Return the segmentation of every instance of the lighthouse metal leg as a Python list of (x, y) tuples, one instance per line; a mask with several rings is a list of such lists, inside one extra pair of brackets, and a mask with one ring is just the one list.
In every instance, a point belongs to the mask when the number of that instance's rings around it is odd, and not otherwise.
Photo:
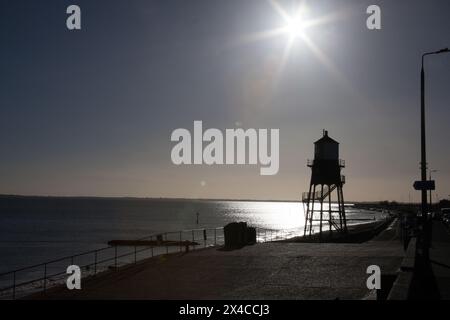
[(306, 236), (307, 232), (308, 223), (308, 219), (310, 212), (310, 208), (311, 194), (312, 184), (310, 184), (309, 192), (308, 193), (307, 204), (307, 208), (305, 217), (304, 228), (304, 236)]
[(322, 239), (322, 235), (323, 217), (323, 202), (324, 186), (322, 183), (321, 188), (320, 206), (320, 232), (319, 236), (321, 240)]
[[(329, 202), (329, 225), (330, 239), (332, 236), (332, 209), (331, 205), (332, 201), (331, 200), (332, 196), (332, 192), (330, 192), (328, 196)], [(331, 186), (330, 185), (328, 186), (329, 190), (331, 190)]]
[(345, 206), (344, 199), (342, 186), (341, 184), (340, 189), (342, 205), (342, 213), (344, 228), (344, 232), (347, 233), (347, 226), (346, 221)]
[(339, 219), (339, 223), (340, 229), (342, 232), (343, 228), (343, 224), (342, 209), (342, 203), (340, 191), (340, 187), (338, 186), (337, 185), (337, 191), (338, 203)]
[(311, 236), (312, 232), (312, 227), (314, 212), (314, 208), (316, 192), (316, 185), (313, 186), (313, 190), (312, 207), (310, 213), (309, 232), (309, 236)]

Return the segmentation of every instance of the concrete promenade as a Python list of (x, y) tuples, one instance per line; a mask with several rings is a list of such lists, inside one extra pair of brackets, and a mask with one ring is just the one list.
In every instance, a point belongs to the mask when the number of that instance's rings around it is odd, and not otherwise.
[[(429, 260), (425, 259), (419, 255), (414, 257), (414, 250), (407, 255), (415, 258), (411, 259), (405, 259), (403, 266), (413, 266), (413, 272), (409, 274), (412, 275), (407, 297), (413, 300), (437, 300), (441, 299), (446, 300), (450, 300), (450, 233), (448, 228), (440, 221), (433, 221), (431, 247), (429, 251)], [(402, 274), (408, 279), (408, 271)]]
[(450, 298), (450, 231), (439, 221), (434, 221), (433, 226), (432, 245), (430, 249), (430, 264), (437, 288), (439, 297), (440, 299), (449, 300)]
[(245, 247), (239, 250), (225, 251), (212, 248), (196, 251), (185, 254), (175, 254), (149, 259), (139, 264), (121, 268), (118, 272), (108, 272), (82, 281), (82, 290), (70, 291), (62, 287), (49, 290), (45, 296), (38, 296), (33, 298), (56, 299), (363, 299), (373, 297), (373, 293), (366, 288), (366, 268), (370, 265), (379, 265), (382, 273), (395, 275), (398, 271), (404, 255), (401, 243), (393, 236), (394, 232), (389, 230), (372, 241), (360, 244), (330, 243), (264, 243)]

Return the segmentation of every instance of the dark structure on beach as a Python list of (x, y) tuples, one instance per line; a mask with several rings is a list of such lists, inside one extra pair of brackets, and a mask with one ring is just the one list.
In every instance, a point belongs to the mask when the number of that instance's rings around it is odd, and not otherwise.
[[(339, 158), (339, 143), (328, 136), (328, 132), (324, 129), (323, 137), (314, 143), (315, 149), (314, 160), (308, 160), (307, 164), (312, 170), (309, 192), (304, 192), (302, 198), (303, 202), (306, 206), (304, 234), (305, 236), (313, 234), (313, 225), (319, 225), (319, 237), (322, 238), (323, 226), (323, 222), (328, 222), (329, 235), (332, 236), (334, 231), (341, 233), (347, 233), (346, 217), (344, 204), (343, 187), (345, 183), (345, 176), (341, 175), (341, 169), (345, 167), (345, 162)], [(337, 202), (337, 207), (332, 205), (332, 195), (336, 194), (334, 202)], [(324, 203), (329, 205), (324, 209)]]

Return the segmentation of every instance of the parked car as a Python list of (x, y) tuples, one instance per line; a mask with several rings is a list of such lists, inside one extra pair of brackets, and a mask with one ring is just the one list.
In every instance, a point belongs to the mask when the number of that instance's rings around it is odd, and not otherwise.
[(441, 211), (441, 215), (443, 223), (447, 225), (450, 225), (450, 208), (442, 208)]

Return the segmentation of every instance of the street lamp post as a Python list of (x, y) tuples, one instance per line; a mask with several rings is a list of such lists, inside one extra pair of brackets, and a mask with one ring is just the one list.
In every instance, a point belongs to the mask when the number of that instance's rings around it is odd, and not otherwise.
[[(432, 204), (433, 204), (432, 201), (432, 191), (430, 188), (429, 193), (429, 206), (431, 211), (433, 209)], [(438, 170), (432, 169), (430, 169), (429, 172), (429, 181), (433, 180), (432, 179), (432, 175), (430, 174), (438, 172)]]
[[(425, 184), (427, 180), (426, 144), (425, 121), (425, 80), (424, 63), (424, 59), (426, 56), (450, 52), (449, 48), (445, 48), (437, 51), (424, 53), (422, 56), (421, 65), (421, 179), (423, 184)], [(428, 218), (427, 215), (428, 211), (427, 196), (427, 191), (424, 187), (421, 190), (421, 196), (422, 228), (422, 248), (424, 257), (428, 258), (428, 251), (431, 238), (431, 226), (428, 222)]]

